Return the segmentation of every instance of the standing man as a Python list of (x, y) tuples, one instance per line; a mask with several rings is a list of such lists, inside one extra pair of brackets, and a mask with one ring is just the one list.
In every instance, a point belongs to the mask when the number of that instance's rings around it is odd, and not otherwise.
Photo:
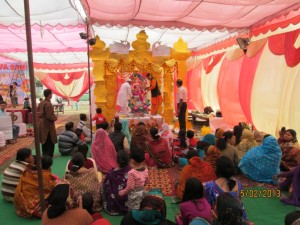
[(52, 94), (52, 90), (48, 89), (45, 89), (44, 92), (45, 99), (41, 102), (40, 103), (38, 107), (38, 111), (40, 114), (39, 128), (40, 142), (42, 145), (42, 150), (43, 156), (46, 155), (52, 157), (54, 152), (54, 147), (57, 142), (57, 138), (55, 126), (55, 122), (58, 118), (55, 116), (53, 107), (51, 103)]
[(180, 130), (182, 129), (186, 130), (186, 119), (187, 101), (187, 89), (181, 85), (183, 84), (182, 80), (178, 79), (176, 82), (177, 88), (178, 86), (177, 99), (176, 97), (177, 105), (177, 111), (176, 113), (178, 117), (179, 122)]
[(150, 90), (151, 90), (151, 115), (156, 115), (158, 111), (159, 106), (162, 104), (162, 98), (160, 90), (158, 86), (157, 80), (153, 78), (151, 74), (149, 73), (146, 75), (150, 82), (150, 86), (145, 89)]
[(120, 88), (118, 93), (117, 98), (116, 105), (118, 105), (121, 109), (120, 113), (121, 112), (123, 114), (127, 114), (128, 112), (127, 107), (128, 109), (128, 99), (132, 97), (131, 85), (131, 81), (133, 81), (129, 78), (126, 78), (126, 82), (123, 83)]
[[(12, 124), (13, 140), (8, 140), (8, 142), (12, 144), (16, 142), (19, 134), (20, 128), (18, 125)], [(6, 111), (7, 103), (5, 101), (1, 101), (3, 102), (0, 102), (0, 116), (9, 116), (9, 114), (8, 115)], [(13, 124), (15, 120), (13, 118), (14, 113), (12, 112), (10, 115), (11, 117), (12, 115), (12, 122)]]

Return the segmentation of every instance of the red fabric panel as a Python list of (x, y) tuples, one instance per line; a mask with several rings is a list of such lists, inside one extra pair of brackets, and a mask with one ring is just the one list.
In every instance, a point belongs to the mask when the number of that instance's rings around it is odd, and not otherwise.
[(203, 59), (203, 67), (206, 72), (206, 74), (208, 74), (213, 70), (214, 66), (218, 64), (222, 58), (225, 53), (226, 52), (223, 52), (221, 53), (207, 57), (208, 58)]
[[(53, 81), (51, 74), (46, 74), (45, 78), (42, 80), (41, 81), (44, 86), (52, 90), (53, 93), (63, 98), (68, 99), (75, 101), (76, 101), (88, 90), (89, 86), (88, 80), (88, 76), (87, 72), (80, 71), (82, 72), (80, 73), (84, 75), (84, 81), (82, 85), (80, 93), (75, 96), (73, 95), (68, 96), (64, 93), (57, 89), (54, 82)], [(93, 82), (92, 77), (90, 82), (91, 86)], [(65, 74), (66, 73), (62, 73), (60, 76), (64, 76)], [(57, 75), (58, 77), (60, 75), (58, 73)], [(66, 85), (62, 82), (65, 86), (69, 86), (67, 85)]]
[(251, 96), (253, 83), (256, 72), (257, 66), (259, 62), (261, 55), (263, 51), (264, 47), (260, 49), (260, 51), (253, 57), (249, 58), (246, 56), (244, 56), (241, 69), (239, 83), (239, 93), (240, 103), (243, 111), (247, 119), (247, 121), (253, 124), (251, 113)]
[(243, 57), (240, 58), (234, 61), (230, 61), (225, 57), (222, 63), (220, 70), (217, 87), (218, 97), (221, 111), (225, 122), (230, 125), (233, 126), (241, 122), (247, 121), (241, 106), (239, 96), (239, 80)]
[(297, 65), (300, 61), (300, 48), (295, 48), (294, 44), (300, 34), (300, 29), (294, 31), (286, 33), (285, 44), (285, 56), (286, 62), (289, 67), (293, 67)]
[(202, 63), (200, 63), (200, 64), (188, 72), (187, 77), (188, 100), (188, 109), (192, 110), (196, 110), (195, 109), (201, 112), (203, 111), (203, 104), (201, 88), (201, 77)]
[(76, 80), (80, 78), (84, 75), (83, 71), (79, 71), (79, 72), (60, 73), (48, 73), (48, 76), (52, 79), (56, 81), (60, 81), (61, 82), (65, 85), (67, 85), (71, 84), (73, 80)]
[(280, 55), (284, 54), (285, 50), (285, 34), (279, 34), (277, 35), (276, 35), (269, 37), (268, 42), (269, 48), (272, 53), (276, 55)]

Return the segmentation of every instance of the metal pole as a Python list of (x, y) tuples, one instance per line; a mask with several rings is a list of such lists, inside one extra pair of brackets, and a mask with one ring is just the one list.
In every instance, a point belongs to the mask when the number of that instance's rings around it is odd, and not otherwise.
[(43, 212), (45, 208), (45, 202), (43, 188), (43, 181), (41, 163), (41, 158), (39, 138), (38, 128), (37, 121), (37, 116), (36, 97), (35, 84), (34, 73), (33, 62), (32, 45), (31, 32), (30, 13), (29, 0), (24, 0), (25, 21), (26, 27), (26, 37), (27, 43), (28, 61), (29, 72), (30, 84), (30, 88), (32, 103), (33, 126), (34, 128), (35, 146), (36, 156), (36, 160), (38, 175), (39, 189), (40, 201), (41, 211)]
[(91, 110), (92, 106), (91, 99), (91, 93), (90, 76), (90, 60), (89, 43), (89, 23), (88, 19), (86, 19), (87, 35), (87, 52), (88, 68), (88, 76), (89, 92), (89, 114), (90, 124), (91, 134), (91, 139), (93, 135), (92, 128), (92, 114)]

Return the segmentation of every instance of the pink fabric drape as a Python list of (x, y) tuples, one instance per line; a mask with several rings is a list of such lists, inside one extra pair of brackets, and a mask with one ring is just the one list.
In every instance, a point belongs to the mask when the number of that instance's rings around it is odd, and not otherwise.
[(216, 66), (220, 61), (225, 53), (223, 52), (221, 53), (207, 57), (208, 58), (203, 59), (203, 67), (207, 74), (208, 74), (213, 70), (214, 66)]
[(294, 44), (300, 34), (300, 29), (294, 31), (286, 33), (285, 46), (285, 58), (288, 66), (291, 67), (295, 67), (300, 61), (300, 46), (299, 48), (295, 48)]
[(286, 62), (289, 67), (295, 67), (300, 61), (300, 48), (295, 48), (294, 44), (298, 37), (300, 33), (300, 29), (293, 31), (282, 34), (275, 35), (270, 37), (268, 41), (269, 41), (269, 48), (272, 53), (276, 55), (284, 55), (285, 57)]
[(248, 121), (252, 124), (253, 124), (251, 113), (251, 99), (252, 87), (257, 67), (258, 64), (262, 53), (264, 48), (261, 48), (259, 52), (254, 57), (250, 58), (244, 56), (240, 73), (239, 86), (239, 93), (240, 103), (243, 111)]
[(117, 162), (116, 160), (117, 156), (115, 148), (108, 135), (106, 131), (101, 128), (96, 131), (94, 142), (92, 144), (92, 151), (91, 149), (93, 159), (95, 160), (97, 167), (100, 171), (106, 173), (110, 170), (117, 167)]
[(225, 56), (220, 70), (217, 88), (219, 102), (221, 111), (225, 122), (233, 126), (241, 122), (247, 121), (241, 106), (240, 104), (239, 91), (239, 80), (243, 57), (240, 58), (234, 61), (229, 61)]
[(202, 65), (200, 62), (196, 67), (189, 71), (187, 75), (187, 79), (188, 97), (189, 101), (188, 102), (188, 109), (192, 110), (196, 110), (195, 109), (201, 112), (204, 110), (202, 97), (201, 88), (201, 77)]

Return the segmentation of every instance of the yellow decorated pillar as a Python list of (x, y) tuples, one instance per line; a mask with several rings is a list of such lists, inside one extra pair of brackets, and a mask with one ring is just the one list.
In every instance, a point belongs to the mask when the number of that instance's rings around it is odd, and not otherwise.
[(174, 91), (173, 82), (173, 77), (174, 67), (176, 62), (173, 58), (172, 60), (168, 60), (164, 65), (163, 63), (164, 75), (164, 90), (163, 94), (164, 106), (164, 112), (163, 117), (166, 123), (171, 124), (173, 123), (174, 117), (174, 110), (173, 95)]
[[(184, 42), (182, 38), (178, 38), (180, 39), (172, 46), (175, 47), (171, 50), (171, 54), (172, 58), (176, 60), (177, 62), (178, 69), (177, 74), (177, 78), (182, 80), (183, 82), (183, 86), (186, 87), (186, 79), (187, 69), (186, 60), (191, 56), (191, 52), (192, 51), (188, 50), (188, 46), (186, 42)], [(186, 123), (187, 129), (193, 128), (191, 123), (188, 123), (188, 120), (186, 116)], [(175, 92), (177, 92), (177, 88), (176, 87)], [(186, 115), (188, 116), (188, 112)], [(177, 127), (177, 123), (175, 126)]]
[[(105, 48), (106, 44), (97, 36), (96, 37), (96, 43), (93, 47), (92, 45), (92, 50), (90, 50), (90, 58), (92, 59), (93, 63), (93, 72), (95, 87), (94, 91), (95, 101), (96, 107), (101, 107), (104, 114), (108, 116), (110, 115), (107, 113), (106, 98), (107, 92), (104, 75), (105, 77), (105, 60), (109, 58), (109, 49)], [(93, 111), (92, 114), (94, 113)], [(109, 117), (108, 120), (110, 119)]]

